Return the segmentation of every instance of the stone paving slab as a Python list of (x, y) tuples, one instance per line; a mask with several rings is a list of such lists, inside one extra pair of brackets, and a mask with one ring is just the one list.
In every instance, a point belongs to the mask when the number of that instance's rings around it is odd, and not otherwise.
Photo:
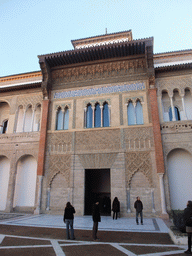
[[(108, 216), (101, 216), (101, 223), (99, 223), (99, 229), (109, 231), (142, 232), (153, 232), (168, 233), (169, 230), (161, 218), (144, 218), (144, 225), (136, 225), (135, 218), (121, 218), (114, 220)], [(30, 215), (24, 216), (18, 220), (18, 218), (14, 219), (4, 220), (0, 221), (0, 225), (1, 224), (28, 226), (48, 227), (59, 228), (65, 228), (65, 224), (63, 222), (63, 215), (47, 215), (43, 214), (41, 215)], [(81, 217), (77, 216), (74, 220), (74, 229), (92, 230), (93, 222), (91, 216), (85, 216)]]
[(186, 251), (186, 246), (182, 246), (174, 245), (169, 235), (169, 230), (163, 221), (163, 220), (157, 218), (153, 219), (146, 219), (143, 226), (135, 224), (135, 219), (133, 218), (128, 219), (122, 218), (114, 221), (109, 217), (102, 217), (102, 221), (99, 225), (98, 235), (100, 240), (96, 242), (92, 240), (92, 220), (90, 216), (82, 217), (75, 217), (75, 240), (66, 240), (66, 230), (61, 216), (26, 215), (19, 218), (15, 218), (5, 219), (0, 221), (0, 255), (3, 256), (11, 255), (18, 256), (66, 256), (120, 256), (126, 255), (131, 256), (151, 256), (176, 255), (174, 256), (186, 255), (182, 252)]

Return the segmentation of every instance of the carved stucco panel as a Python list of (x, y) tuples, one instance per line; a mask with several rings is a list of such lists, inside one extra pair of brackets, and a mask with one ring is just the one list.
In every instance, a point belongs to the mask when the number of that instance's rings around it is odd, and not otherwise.
[(71, 162), (71, 155), (51, 155), (49, 159), (49, 164), (48, 181), (50, 186), (55, 176), (59, 173), (60, 173), (64, 176), (66, 180), (68, 185), (69, 185), (70, 176)]
[(139, 171), (143, 173), (147, 178), (151, 186), (152, 186), (152, 165), (149, 152), (132, 152), (130, 153), (126, 153), (125, 156), (126, 175), (126, 179), (127, 187), (129, 187), (131, 183), (131, 180), (134, 174)]
[(179, 76), (181, 77), (176, 76), (178, 77), (173, 77), (166, 79), (168, 78), (162, 78), (156, 79), (156, 87), (158, 90), (157, 92), (158, 96), (162, 96), (161, 95), (162, 90), (166, 90), (169, 94), (169, 95), (173, 94), (173, 90), (176, 89), (178, 89), (180, 94), (184, 93), (184, 90), (186, 87), (191, 89), (192, 92), (192, 76)]
[(120, 130), (113, 130), (105, 129), (107, 130), (91, 131), (91, 130), (84, 132), (77, 132), (76, 135), (76, 150), (78, 151), (85, 150), (83, 151), (102, 150), (119, 150), (120, 148)]
[(101, 154), (87, 154), (79, 155), (79, 158), (82, 165), (84, 169), (94, 169), (105, 168), (110, 169), (115, 161), (116, 157), (117, 157), (117, 153), (113, 153), (109, 154), (108, 153), (105, 153)]

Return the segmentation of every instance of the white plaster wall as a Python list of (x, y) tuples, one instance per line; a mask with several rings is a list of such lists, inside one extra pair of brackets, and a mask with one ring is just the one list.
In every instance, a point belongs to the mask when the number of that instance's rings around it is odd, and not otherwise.
[(6, 206), (7, 195), (8, 187), (9, 178), (10, 168), (10, 163), (9, 159), (3, 156), (0, 156), (0, 211), (1, 211), (5, 210)]
[(25, 156), (23, 156), (18, 162), (17, 167), (17, 171), (15, 189), (13, 207), (20, 206), (22, 206), (33, 207), (35, 202), (36, 179), (37, 177), (37, 163), (34, 157), (29, 155)]
[(168, 162), (168, 171), (169, 187), (170, 191), (171, 207), (173, 209), (184, 209), (188, 200), (192, 200), (192, 155), (186, 151), (182, 149), (175, 149), (169, 153), (167, 160)]

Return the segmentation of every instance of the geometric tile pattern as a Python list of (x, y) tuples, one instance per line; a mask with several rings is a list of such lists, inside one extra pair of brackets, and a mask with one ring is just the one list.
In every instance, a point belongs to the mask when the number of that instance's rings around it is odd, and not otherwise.
[(131, 91), (144, 90), (145, 88), (145, 84), (143, 83), (136, 83), (132, 84), (117, 85), (111, 86), (105, 86), (94, 88), (87, 89), (73, 90), (69, 90), (61, 92), (57, 92), (54, 94), (54, 98), (56, 99), (76, 97), (87, 96), (98, 95), (103, 94), (107, 94), (121, 92)]

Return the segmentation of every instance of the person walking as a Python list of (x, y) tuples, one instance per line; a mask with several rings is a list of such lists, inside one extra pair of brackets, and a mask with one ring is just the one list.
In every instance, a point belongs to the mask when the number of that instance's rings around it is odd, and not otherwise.
[[(64, 212), (64, 216), (63, 219), (65, 224), (66, 222), (66, 227), (67, 239), (71, 239), (69, 238), (71, 237), (72, 240), (74, 240), (75, 239), (74, 234), (73, 223), (75, 210), (73, 206), (72, 206), (70, 202), (67, 202)], [(70, 225), (71, 235), (71, 236), (70, 236), (69, 232), (69, 227)]]
[(117, 219), (118, 214), (120, 211), (120, 203), (117, 197), (115, 197), (113, 201), (112, 207), (113, 215), (113, 220), (114, 218)]
[(93, 205), (92, 220), (93, 218), (93, 240), (98, 240), (97, 236), (98, 226), (98, 222), (101, 222), (100, 211), (99, 205), (99, 201), (95, 201), (97, 202)]
[(135, 199), (137, 199), (134, 204), (134, 208), (136, 209), (136, 222), (138, 226), (139, 222), (138, 217), (140, 214), (141, 222), (142, 226), (143, 224), (143, 211), (142, 213), (143, 209), (143, 206), (142, 201), (141, 201), (139, 196)]
[(186, 227), (186, 231), (188, 235), (188, 250), (184, 252), (187, 254), (191, 254), (192, 255), (191, 249), (191, 245), (192, 231), (192, 201), (188, 201), (187, 203), (187, 207), (184, 210), (184, 222)]

